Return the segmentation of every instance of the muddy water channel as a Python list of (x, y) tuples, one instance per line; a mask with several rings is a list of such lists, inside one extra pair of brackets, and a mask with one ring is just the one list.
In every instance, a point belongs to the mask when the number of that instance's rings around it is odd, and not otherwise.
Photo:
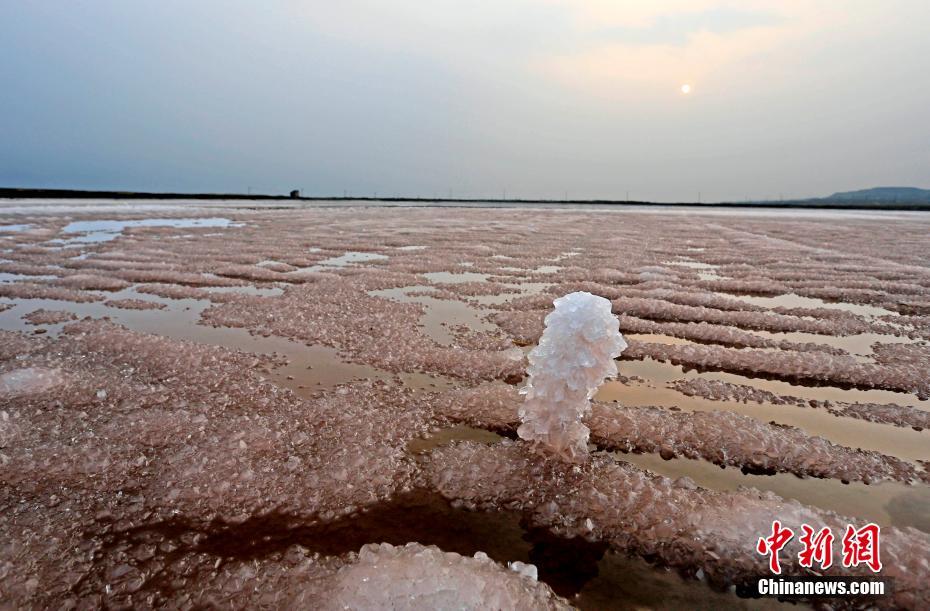
[[(482, 551), (495, 561), (532, 563), (553, 592), (579, 608), (762, 608), (783, 604), (738, 597), (746, 583), (714, 579), (716, 564), (620, 544), (605, 534), (613, 522), (584, 536), (541, 517), (548, 506), (493, 506), (447, 489), (467, 463), (442, 471), (442, 452), (472, 445), (487, 457), (511, 451), (517, 402), (481, 399), (484, 387), (505, 395), (524, 383), (526, 362), (552, 298), (579, 289), (615, 299), (615, 312), (654, 332), (626, 332), (638, 352), (619, 358), (619, 378), (607, 381), (594, 398), (608, 422), (613, 409), (640, 426), (636, 410), (690, 426), (701, 414), (738, 414), (762, 432), (722, 468), (697, 438), (684, 454), (641, 429), (635, 442), (594, 429), (592, 453), (631, 472), (659, 476), (642, 494), (666, 480), (726, 502), (755, 488), (815, 511), (930, 538), (930, 430), (925, 427), (930, 357), (930, 253), (919, 235), (930, 228), (927, 217), (883, 219), (899, 228), (897, 240), (864, 244), (853, 239), (877, 221), (839, 217), (686, 219), (647, 213), (509, 210), (253, 209), (225, 203), (188, 215), (148, 208), (111, 214), (60, 205), (0, 211), (0, 465), (4, 537), (23, 538), (0, 586), (15, 604), (56, 606), (64, 601), (120, 605), (208, 604), (243, 588), (326, 594), (282, 579), (285, 571), (306, 571), (320, 584), (354, 561), (363, 544), (417, 542), (468, 556)], [(752, 566), (756, 533), (736, 525), (732, 531), (750, 533), (736, 560)], [(41, 558), (63, 554), (70, 577), (62, 582)], [(820, 229), (832, 237), (826, 246), (792, 238)], [(61, 538), (41, 542), (43, 523), (64, 528)], [(764, 445), (789, 428), (795, 447)], [(756, 367), (766, 353), (786, 365)], [(754, 456), (767, 454), (773, 467), (759, 468)], [(564, 524), (593, 517), (565, 512)], [(248, 578), (228, 575), (252, 562)], [(39, 589), (33, 573), (56, 585)], [(659, 549), (675, 548), (657, 533)], [(845, 473), (842, 455), (857, 463)], [(805, 462), (806, 444), (819, 450)], [(742, 567), (726, 574), (752, 577)], [(745, 236), (772, 235), (754, 244)], [(51, 466), (70, 456), (72, 466)]]

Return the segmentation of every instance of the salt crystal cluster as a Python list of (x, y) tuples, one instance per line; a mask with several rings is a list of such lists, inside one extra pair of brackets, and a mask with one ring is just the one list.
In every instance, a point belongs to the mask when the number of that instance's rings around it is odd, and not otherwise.
[(104, 302), (105, 306), (114, 308), (134, 310), (166, 309), (165, 305), (157, 302), (139, 299), (115, 299)]
[(831, 385), (881, 389), (914, 394), (921, 399), (930, 399), (930, 379), (926, 375), (926, 361), (919, 360), (892, 365), (864, 363), (849, 355), (832, 355), (819, 352), (795, 352), (752, 349), (738, 350), (716, 345), (685, 345), (673, 346), (643, 342), (634, 342), (626, 356), (636, 359), (650, 358), (688, 367), (770, 375), (785, 380), (827, 382)]
[(748, 473), (764, 473), (789, 472), (801, 477), (814, 477), (871, 483), (886, 480), (909, 483), (921, 481), (926, 475), (907, 461), (876, 452), (842, 446), (790, 426), (764, 423), (748, 416), (727, 411), (693, 412), (675, 412), (653, 407), (610, 407), (597, 403), (588, 422), (594, 433), (593, 441), (598, 447), (638, 453), (644, 452), (657, 453), (667, 460), (676, 457), (706, 460), (722, 467), (735, 466)]
[[(812, 477), (871, 483), (885, 480), (909, 483), (921, 481), (930, 483), (928, 474), (907, 461), (877, 452), (847, 447), (807, 433), (800, 429), (776, 423), (765, 423), (748, 416), (726, 411), (684, 412), (645, 406), (618, 406), (594, 401), (585, 422), (591, 432), (591, 442), (600, 449), (639, 453), (656, 453), (666, 459), (678, 457), (704, 460), (722, 467), (733, 466), (750, 473), (792, 473), (800, 477)], [(517, 428), (517, 413), (521, 404), (516, 390), (501, 382), (448, 392), (446, 399), (437, 403), (438, 410), (452, 421), (509, 435)]]
[(611, 301), (585, 292), (576, 292), (554, 300), (555, 309), (545, 318), (546, 327), (538, 345), (529, 354), (529, 383), (523, 391), (527, 399), (518, 412), (523, 423), (517, 431), (520, 438), (540, 444), (562, 457), (572, 461), (587, 455), (587, 443), (590, 431), (580, 420), (590, 411), (590, 401), (604, 379), (617, 374), (615, 360), (628, 345), (619, 332), (619, 322), (611, 312)]
[[(468, 442), (435, 449), (426, 467), (434, 487), (447, 499), (461, 499), (466, 506), (486, 510), (505, 507), (525, 512), (531, 524), (549, 527), (565, 537), (594, 535), (617, 550), (644, 555), (693, 574), (700, 567), (711, 583), (722, 585), (753, 584), (767, 569), (765, 557), (746, 552), (747, 543), (770, 527), (773, 515), (796, 530), (802, 522), (830, 527), (835, 534), (857, 520), (749, 488), (727, 492), (702, 489), (686, 476), (676, 480), (654, 475), (606, 455), (593, 456), (587, 468), (578, 469), (569, 464), (551, 461), (542, 469), (536, 456), (523, 445), (506, 440), (492, 446)], [(930, 536), (913, 528), (881, 527), (882, 576), (895, 578), (894, 593), (873, 603), (876, 608), (927, 608), (930, 592), (926, 554)], [(789, 575), (809, 574), (798, 565), (799, 537), (793, 538), (782, 552), (783, 570)], [(834, 561), (828, 575), (865, 575), (870, 570), (864, 567), (847, 568)]]
[(570, 605), (556, 596), (548, 586), (535, 580), (535, 566), (515, 561), (508, 570), (494, 562), (486, 554), (479, 552), (472, 558), (415, 543), (400, 547), (384, 543), (367, 545), (361, 549), (357, 562), (340, 569), (330, 602), (323, 608), (340, 609), (526, 609), (571, 609)]
[(829, 400), (818, 401), (795, 396), (779, 395), (766, 390), (740, 384), (734, 384), (718, 380), (696, 378), (672, 381), (668, 386), (687, 396), (698, 396), (712, 401), (768, 403), (775, 405), (791, 405), (802, 407), (824, 408), (833, 415), (859, 419), (902, 427), (910, 427), (917, 430), (930, 429), (930, 412), (916, 407), (893, 404), (833, 402)]
[(0, 399), (10, 399), (21, 396), (38, 394), (52, 389), (62, 384), (66, 378), (60, 370), (41, 367), (28, 367), (10, 371), (0, 374)]
[(40, 308), (21, 317), (28, 325), (44, 325), (57, 324), (76, 320), (77, 316), (71, 312), (60, 310), (48, 310)]

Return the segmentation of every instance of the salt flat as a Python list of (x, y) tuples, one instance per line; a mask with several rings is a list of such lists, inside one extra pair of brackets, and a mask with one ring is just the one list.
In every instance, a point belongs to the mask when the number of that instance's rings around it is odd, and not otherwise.
[[(930, 214), (868, 212), (485, 206), (481, 208), (294, 203), (17, 201), (0, 202), (0, 542), (0, 592), (16, 606), (111, 605), (115, 606), (314, 605), (336, 587), (356, 595), (350, 583), (378, 553), (402, 565), (406, 552), (371, 548), (360, 557), (361, 544), (417, 542), (469, 556), (481, 551), (500, 563), (535, 561), (548, 592), (489, 576), (539, 604), (629, 608), (630, 579), (657, 584), (651, 605), (670, 596), (736, 609), (747, 601), (708, 588), (739, 586), (765, 571), (766, 559), (752, 550), (774, 519), (833, 525), (873, 521), (883, 526), (884, 564), (897, 581), (893, 605), (919, 607), (930, 603), (926, 558), (930, 550)], [(556, 296), (583, 290), (609, 299), (629, 346), (618, 361), (619, 376), (601, 387), (588, 423), (595, 452), (578, 470), (539, 455), (515, 438), (526, 360)], [(348, 529), (358, 533), (351, 549), (336, 544)], [(782, 557), (788, 574), (804, 574), (790, 557)], [(437, 561), (470, 566), (432, 551)]]

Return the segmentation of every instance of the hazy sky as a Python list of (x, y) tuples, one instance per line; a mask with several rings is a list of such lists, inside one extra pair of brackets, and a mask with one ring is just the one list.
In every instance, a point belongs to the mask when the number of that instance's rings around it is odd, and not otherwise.
[(930, 6), (927, 0), (720, 1), (716, 0), (397, 0), (377, 2), (350, 0), (131, 0), (0, 1), (0, 185), (188, 191), (283, 191), (299, 187), (309, 194), (449, 195), (474, 197), (602, 197), (665, 200), (715, 200), (807, 196), (878, 185), (930, 186)]

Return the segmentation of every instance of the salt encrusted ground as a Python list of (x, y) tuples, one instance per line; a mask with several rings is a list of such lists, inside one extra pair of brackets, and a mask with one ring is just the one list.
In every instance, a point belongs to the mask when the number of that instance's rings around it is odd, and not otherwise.
[[(411, 593), (352, 586), (374, 573), (425, 576), (411, 586), (417, 595), (433, 596), (428, 575), (462, 572), (461, 588), (502, 604), (628, 608), (668, 600), (735, 608), (748, 603), (710, 589), (740, 586), (765, 570), (754, 544), (774, 518), (835, 526), (873, 520), (882, 525), (885, 571), (896, 578), (895, 596), (882, 604), (918, 608), (930, 605), (930, 413), (930, 216), (917, 214), (735, 214), (506, 209), (254, 208), (224, 203), (112, 205), (18, 204), (0, 211), (0, 599), (15, 606), (319, 606), (325, 601), (362, 601)], [(553, 297), (582, 290), (609, 298), (630, 345), (618, 363), (620, 377), (602, 387), (587, 422), (596, 451), (589, 463), (577, 469), (548, 460), (514, 439), (527, 350), (537, 339)], [(540, 584), (505, 568), (516, 561), (538, 563)], [(413, 541), (443, 549), (371, 547), (361, 545)], [(636, 600), (630, 581), (663, 584)], [(657, 563), (657, 568), (634, 567), (626, 552)], [(789, 574), (804, 571), (784, 555)], [(673, 567), (687, 579), (665, 575), (663, 567)]]

